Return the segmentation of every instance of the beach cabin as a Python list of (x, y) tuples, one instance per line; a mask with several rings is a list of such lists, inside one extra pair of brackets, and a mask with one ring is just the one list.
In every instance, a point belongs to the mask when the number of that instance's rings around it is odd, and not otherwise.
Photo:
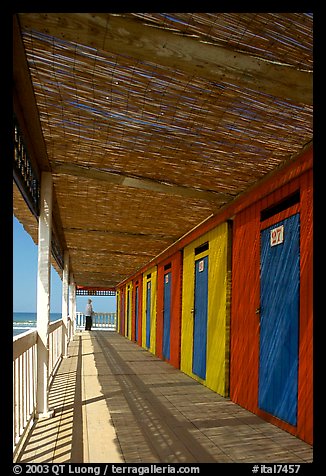
[(235, 215), (233, 223), (232, 274), (232, 296), (230, 365), (230, 396), (233, 401), (290, 432), (311, 443), (313, 439), (313, 329), (312, 321), (313, 309), (312, 299), (313, 267), (312, 250), (313, 237), (312, 222), (313, 205), (312, 148), (281, 172), (277, 173), (246, 197), (240, 211)]
[(132, 282), (128, 282), (125, 286), (125, 297), (126, 295), (125, 302), (125, 334), (124, 334), (130, 341), (132, 338)]
[(156, 337), (157, 297), (157, 266), (149, 268), (146, 272), (143, 273), (143, 293), (142, 300), (143, 304), (142, 309), (142, 347), (148, 350), (155, 355), (156, 345)]
[(159, 263), (157, 267), (157, 312), (156, 335), (156, 355), (177, 368), (180, 367), (181, 310), (182, 278), (182, 265), (183, 259), (181, 250)]
[(142, 274), (133, 279), (132, 284), (132, 340), (136, 342), (140, 345), (142, 345), (142, 283), (143, 285)]
[(196, 239), (184, 248), (183, 259), (181, 347), (181, 362), (180, 369), (192, 377), (223, 396), (228, 396), (229, 390), (229, 354), (230, 322), (231, 246), (230, 248), (231, 232), (228, 222), (224, 222), (212, 230)]
[(121, 335), (125, 335), (125, 289), (120, 287), (116, 294), (117, 298), (117, 330)]

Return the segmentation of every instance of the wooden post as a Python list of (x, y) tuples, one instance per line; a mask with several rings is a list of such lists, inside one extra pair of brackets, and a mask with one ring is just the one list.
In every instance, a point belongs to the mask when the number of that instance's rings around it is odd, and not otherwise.
[(37, 330), (38, 334), (37, 347), (37, 390), (36, 411), (39, 418), (47, 418), (53, 416), (53, 411), (50, 411), (48, 405), (48, 385), (49, 363), (49, 335), (48, 331), (50, 320), (50, 297), (51, 243), (52, 221), (52, 175), (48, 172), (43, 172), (41, 178), (41, 189), (40, 212), (38, 232), (38, 265), (37, 288)]
[(67, 250), (64, 253), (64, 262), (63, 275), (62, 282), (63, 280), (62, 291), (62, 318), (63, 322), (62, 339), (62, 350), (63, 358), (68, 357), (68, 305), (69, 283), (69, 254)]

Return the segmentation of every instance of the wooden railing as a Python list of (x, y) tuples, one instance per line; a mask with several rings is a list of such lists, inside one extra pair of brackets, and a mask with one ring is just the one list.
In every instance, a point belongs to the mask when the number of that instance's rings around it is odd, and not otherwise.
[[(13, 338), (13, 445), (14, 457), (17, 452), (20, 443), (33, 423), (36, 412), (36, 396), (37, 374), (37, 343), (38, 337), (37, 330), (30, 330)], [(62, 339), (63, 325), (62, 318), (49, 324), (49, 365), (48, 376), (50, 385), (61, 361), (63, 353)], [(74, 334), (74, 323), (68, 318), (67, 334), (69, 343)]]
[(49, 368), (48, 372), (49, 378), (49, 386), (52, 381), (56, 371), (61, 361), (62, 353), (62, 321), (61, 319), (51, 323), (49, 327)]
[[(36, 413), (37, 358), (37, 349), (38, 335), (37, 330), (30, 330), (13, 338), (13, 444), (14, 456), (18, 452), (21, 442), (33, 423)], [(63, 353), (63, 321), (60, 319), (49, 324), (49, 359), (48, 376), (50, 385), (53, 379), (61, 361)], [(116, 313), (96, 313), (93, 318), (93, 327), (99, 329), (116, 330)], [(67, 336), (68, 342), (72, 339), (76, 328), (80, 329), (85, 327), (85, 317), (83, 313), (76, 312), (76, 322), (73, 322), (68, 316)]]
[[(116, 313), (94, 313), (92, 320), (92, 328), (96, 329), (109, 330), (116, 330), (116, 324), (117, 326), (116, 317)], [(85, 328), (85, 322), (86, 318), (83, 312), (76, 312), (76, 329), (80, 330)]]
[(20, 440), (33, 422), (36, 408), (36, 392), (37, 370), (37, 330), (31, 330), (15, 337), (13, 341), (13, 449), (15, 450)]

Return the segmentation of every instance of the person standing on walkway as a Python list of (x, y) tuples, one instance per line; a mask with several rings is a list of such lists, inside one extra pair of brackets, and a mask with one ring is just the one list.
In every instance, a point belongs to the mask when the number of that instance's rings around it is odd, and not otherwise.
[(91, 330), (92, 326), (92, 316), (94, 313), (94, 312), (91, 299), (88, 299), (88, 304), (87, 302), (85, 313), (86, 319), (85, 330)]

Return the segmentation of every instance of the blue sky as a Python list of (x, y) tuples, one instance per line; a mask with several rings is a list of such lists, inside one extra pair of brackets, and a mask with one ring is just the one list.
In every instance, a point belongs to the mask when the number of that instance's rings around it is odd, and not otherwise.
[[(38, 248), (34, 243), (32, 239), (17, 219), (13, 216), (13, 312), (36, 312), (36, 305), (37, 289), (36, 291), (37, 277)], [(51, 287), (50, 312), (55, 313), (61, 313), (62, 307), (62, 281), (55, 269), (51, 265)], [(115, 297), (92, 297), (94, 310), (96, 312), (116, 312), (116, 302)], [(83, 296), (77, 296), (77, 311), (84, 312), (86, 304), (88, 298)]]

